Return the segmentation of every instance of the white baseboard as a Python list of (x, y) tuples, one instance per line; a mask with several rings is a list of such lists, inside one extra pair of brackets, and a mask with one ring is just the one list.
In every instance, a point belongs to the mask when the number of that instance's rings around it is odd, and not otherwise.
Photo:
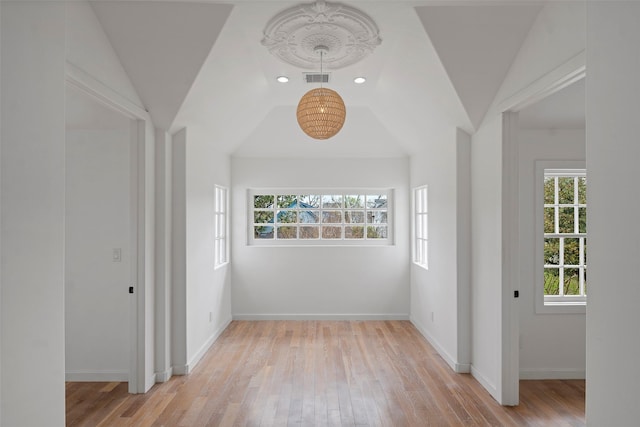
[(409, 315), (405, 314), (324, 314), (319, 313), (315, 314), (233, 314), (233, 320), (257, 321), (268, 320), (331, 320), (335, 321), (344, 320), (409, 320)]
[(67, 371), (65, 374), (65, 381), (72, 382), (128, 382), (129, 378), (129, 374), (128, 371)]
[(172, 377), (173, 373), (173, 369), (171, 366), (170, 368), (162, 372), (156, 372), (155, 375), (155, 383), (162, 383), (166, 382)]
[(185, 375), (192, 371), (197, 364), (202, 358), (213, 344), (230, 324), (233, 318), (229, 317), (228, 319), (224, 321), (220, 327), (216, 330), (194, 355), (188, 363), (186, 369)]
[(470, 364), (459, 363), (440, 345), (438, 341), (431, 336), (425, 327), (413, 317), (411, 317), (410, 321), (423, 336), (434, 348), (440, 355), (455, 373), (469, 373), (471, 368)]
[(496, 401), (500, 401), (497, 390), (496, 386), (483, 374), (479, 371), (472, 365), (471, 368), (471, 375), (487, 390)]
[(565, 379), (586, 379), (586, 370), (566, 369), (536, 369), (534, 370), (521, 370), (519, 374), (521, 380), (535, 380), (556, 379), (560, 380)]
[(189, 365), (174, 365), (172, 368), (172, 374), (175, 375), (188, 375), (189, 373)]

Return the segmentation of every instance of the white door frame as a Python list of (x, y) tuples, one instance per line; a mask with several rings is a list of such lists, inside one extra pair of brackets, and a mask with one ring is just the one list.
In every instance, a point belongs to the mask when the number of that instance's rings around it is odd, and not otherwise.
[[(131, 276), (129, 286), (134, 289), (130, 299), (130, 355), (128, 389), (129, 393), (146, 393), (145, 368), (145, 217), (145, 145), (147, 124), (150, 120), (148, 113), (143, 109), (136, 105), (71, 63), (67, 62), (66, 67), (66, 84), (78, 89), (95, 100), (129, 118), (131, 122), (130, 143), (130, 174), (131, 178), (130, 189), (130, 249)], [(129, 290), (123, 287), (123, 293)]]
[(520, 332), (518, 300), (514, 296), (514, 291), (519, 290), (519, 226), (518, 181), (519, 177), (518, 154), (518, 113), (523, 109), (551, 95), (586, 76), (586, 55), (583, 51), (501, 103), (499, 109), (502, 114), (502, 264), (501, 320), (500, 379), (497, 392), (501, 404), (510, 406), (519, 404), (519, 336)]

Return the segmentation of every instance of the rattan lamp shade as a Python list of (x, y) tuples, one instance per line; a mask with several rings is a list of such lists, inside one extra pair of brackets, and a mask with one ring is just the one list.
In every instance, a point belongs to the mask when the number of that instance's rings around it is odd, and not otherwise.
[(316, 88), (307, 92), (301, 99), (297, 108), (297, 121), (302, 130), (309, 136), (313, 138), (322, 140), (330, 138), (338, 133), (341, 129), (344, 123), (346, 115), (346, 110), (344, 102), (338, 93), (330, 89), (324, 88)]

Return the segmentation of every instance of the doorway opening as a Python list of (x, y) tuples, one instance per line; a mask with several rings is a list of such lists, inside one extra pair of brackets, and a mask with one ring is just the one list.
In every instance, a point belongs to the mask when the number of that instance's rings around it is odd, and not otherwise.
[(113, 382), (128, 382), (130, 392), (137, 393), (137, 332), (137, 312), (136, 295), (129, 292), (137, 277), (136, 170), (137, 122), (130, 117), (114, 109), (75, 86), (68, 84), (66, 88), (66, 131), (65, 264), (65, 365), (67, 381)]

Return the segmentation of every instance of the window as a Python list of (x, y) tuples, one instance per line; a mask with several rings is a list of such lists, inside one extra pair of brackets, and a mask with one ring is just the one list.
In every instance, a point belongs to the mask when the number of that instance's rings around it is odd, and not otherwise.
[(428, 268), (428, 231), (427, 186), (422, 186), (414, 189), (413, 196), (414, 218), (414, 238), (413, 259), (416, 264), (425, 268)]
[(289, 190), (249, 190), (250, 215), (249, 220), (249, 243), (257, 245), (347, 245), (354, 244), (377, 245), (387, 245), (392, 243), (391, 205), (392, 199), (390, 190), (306, 190), (293, 189)]
[(214, 243), (215, 247), (214, 252), (214, 268), (220, 267), (228, 262), (228, 241), (227, 237), (228, 233), (228, 208), (227, 189), (216, 185), (215, 188), (214, 215)]
[(544, 233), (543, 252), (544, 305), (586, 305), (587, 285), (586, 275), (587, 267), (587, 248), (586, 193), (586, 171), (582, 169), (545, 169), (543, 185), (543, 229)]

